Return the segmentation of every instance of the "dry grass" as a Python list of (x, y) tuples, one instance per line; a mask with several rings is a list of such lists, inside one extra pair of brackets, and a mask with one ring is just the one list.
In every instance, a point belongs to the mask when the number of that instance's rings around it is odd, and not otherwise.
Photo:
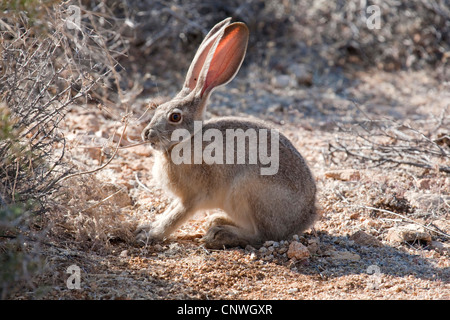
[(126, 208), (131, 206), (132, 201), (126, 188), (110, 183), (101, 182), (94, 176), (84, 175), (65, 181), (62, 187), (64, 191), (60, 195), (59, 201), (60, 205), (52, 210), (49, 216), (49, 222), (52, 226), (51, 231), (53, 236), (67, 238), (65, 241), (74, 241), (80, 244), (80, 248), (98, 250), (108, 246), (116, 241), (123, 241), (130, 242), (133, 238), (132, 231), (136, 226), (136, 221), (133, 221), (131, 211)]

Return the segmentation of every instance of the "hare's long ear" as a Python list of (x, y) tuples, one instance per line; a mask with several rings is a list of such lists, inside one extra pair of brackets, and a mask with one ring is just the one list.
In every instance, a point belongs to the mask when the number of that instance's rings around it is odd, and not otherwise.
[(193, 90), (196, 86), (200, 73), (205, 63), (207, 57), (216, 40), (223, 35), (225, 28), (230, 24), (231, 18), (227, 18), (214, 26), (207, 35), (199, 47), (187, 73), (186, 79), (183, 87)]
[(200, 94), (200, 97), (208, 96), (214, 89), (231, 81), (237, 73), (243, 61), (246, 52), (249, 35), (249, 30), (245, 24), (239, 22), (228, 25), (225, 29), (222, 35), (218, 36), (205, 59), (204, 65), (199, 76), (196, 87), (197, 94)]

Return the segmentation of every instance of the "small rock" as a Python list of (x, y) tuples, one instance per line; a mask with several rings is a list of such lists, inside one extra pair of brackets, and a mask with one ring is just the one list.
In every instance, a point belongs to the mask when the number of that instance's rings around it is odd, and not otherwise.
[(296, 79), (298, 84), (302, 85), (306, 85), (308, 86), (312, 85), (313, 81), (313, 75), (311, 71), (309, 66), (305, 64), (292, 64), (288, 69), (289, 72), (294, 75)]
[(288, 250), (288, 248), (284, 247), (283, 247), (279, 249), (278, 252), (278, 253), (282, 255), (286, 253)]
[(181, 252), (183, 250), (181, 246), (177, 243), (172, 243), (171, 245), (170, 243), (168, 250), (167, 249), (166, 253), (168, 256), (172, 256), (177, 254)]
[(265, 241), (263, 245), (265, 247), (269, 247), (273, 245), (274, 243), (274, 241)]
[(379, 240), (363, 231), (360, 230), (355, 233), (348, 238), (353, 241), (357, 244), (367, 246), (381, 247), (383, 245), (382, 244)]
[(296, 234), (294, 234), (292, 238), (293, 238), (294, 241), (299, 241), (299, 236)]
[(268, 251), (267, 247), (264, 247), (264, 246), (260, 248), (259, 251), (261, 253), (266, 253)]
[(283, 105), (279, 104), (275, 104), (277, 105), (270, 106), (267, 110), (268, 113), (276, 113), (281, 112), (281, 114), (284, 110), (284, 109)]
[(301, 260), (309, 257), (310, 253), (308, 249), (304, 245), (299, 242), (295, 241), (293, 241), (289, 246), (289, 248), (287, 254), (288, 258), (292, 259), (293, 257), (297, 260)]
[(349, 218), (353, 220), (355, 220), (359, 218), (360, 214), (359, 212), (354, 212), (356, 213), (352, 213)]
[(420, 190), (421, 189), (429, 190), (432, 184), (432, 183), (431, 179), (421, 179), (417, 181), (417, 186)]
[(248, 244), (245, 248), (245, 251), (254, 252), (256, 250), (253, 246), (249, 245)]
[(437, 241), (431, 241), (431, 247), (435, 249), (437, 251), (441, 253), (450, 253), (450, 244)]
[(264, 259), (262, 260), (269, 261), (273, 260), (274, 257), (273, 254), (268, 254), (270, 255), (266, 255), (262, 258)]
[(278, 88), (284, 88), (289, 86), (291, 82), (291, 77), (288, 75), (280, 75), (273, 77), (271, 82), (272, 84), (272, 85)]
[(360, 178), (360, 173), (358, 170), (350, 169), (347, 169), (343, 170), (334, 170), (328, 171), (324, 173), (325, 177), (331, 178), (336, 180), (347, 181), (359, 181), (361, 177)]
[(329, 250), (325, 252), (325, 255), (329, 256), (332, 260), (343, 260), (356, 261), (360, 260), (360, 256), (358, 254), (347, 251), (341, 251)]
[(376, 219), (367, 218), (363, 221), (363, 225), (367, 227), (378, 228), (381, 226), (381, 222), (380, 221)]
[(291, 288), (286, 291), (290, 294), (297, 293), (299, 291), (298, 288)]
[(431, 235), (425, 231), (424, 227), (414, 224), (410, 224), (402, 226), (394, 227), (389, 229), (386, 237), (388, 241), (393, 242), (401, 243), (406, 242), (410, 242), (421, 241), (429, 243), (431, 242)]
[(119, 257), (124, 258), (126, 258), (128, 255), (128, 250), (123, 250), (119, 255)]
[(308, 241), (308, 245), (307, 248), (310, 253), (310, 254), (314, 254), (318, 252), (319, 250), (319, 240), (317, 239), (311, 239)]
[(393, 286), (390, 290), (395, 292), (396, 293), (404, 292), (405, 291), (400, 285), (397, 285)]

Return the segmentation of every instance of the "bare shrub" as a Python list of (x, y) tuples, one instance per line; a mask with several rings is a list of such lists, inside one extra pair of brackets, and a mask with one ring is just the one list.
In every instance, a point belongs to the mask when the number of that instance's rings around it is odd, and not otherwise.
[[(332, 160), (343, 160), (347, 157), (358, 160), (366, 165), (380, 166), (385, 164), (395, 166), (406, 165), (450, 174), (450, 154), (449, 133), (444, 129), (449, 127), (449, 119), (446, 107), (438, 119), (432, 120), (426, 125), (422, 123), (400, 122), (389, 118), (374, 119), (366, 115), (355, 124), (345, 127), (341, 125), (340, 130), (343, 134), (337, 135), (335, 141), (329, 144), (329, 153)], [(427, 131), (422, 129), (428, 127)]]
[[(0, 238), (2, 247), (0, 285), (2, 290), (1, 297), (26, 283), (31, 286), (29, 271), (37, 269), (41, 261), (38, 252), (40, 240), (47, 227), (37, 215), (48, 211), (55, 203), (55, 193), (60, 187), (61, 179), (74, 171), (74, 167), (65, 156), (65, 138), (59, 128), (72, 104), (94, 101), (101, 104), (115, 98), (112, 92), (120, 92), (120, 78), (116, 71), (117, 65), (116, 58), (126, 50), (126, 46), (114, 29), (109, 29), (115, 20), (95, 14), (69, 2), (61, 4), (55, 1), (9, 1), (7, 7), (0, 5), (0, 98), (1, 126), (0, 135)], [(26, 242), (34, 244), (25, 246)]]
[[(250, 27), (251, 34), (248, 53), (244, 64), (265, 62), (276, 68), (285, 61), (310, 62), (317, 66), (321, 64), (353, 67), (360, 66), (391, 70), (407, 68), (419, 69), (431, 65), (442, 68), (448, 60), (448, 53), (450, 49), (450, 12), (445, 0), (431, 1), (420, 0), (406, 1), (362, 1), (358, 0), (342, 1), (317, 1), (311, 0), (265, 1), (261, 0), (239, 1), (206, 1), (196, 0), (187, 2), (178, 0), (168, 2), (160, 1), (138, 1), (134, 0), (118, 1), (108, 0), (108, 4), (114, 3), (114, 14), (128, 21), (128, 28), (123, 29), (130, 42), (132, 59), (119, 59), (134, 78), (140, 73), (145, 77), (141, 84), (146, 89), (156, 89), (156, 75), (161, 85), (171, 81), (181, 81), (171, 72), (184, 73), (179, 71), (187, 67), (189, 60), (210, 27), (227, 16), (246, 23)], [(376, 5), (380, 10), (380, 29), (369, 29), (367, 23), (372, 13), (367, 9), (372, 5)]]

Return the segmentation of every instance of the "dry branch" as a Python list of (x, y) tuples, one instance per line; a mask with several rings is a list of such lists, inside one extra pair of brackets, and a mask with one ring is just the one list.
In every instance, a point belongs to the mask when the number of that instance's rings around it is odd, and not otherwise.
[(58, 187), (58, 181), (74, 171), (65, 159), (65, 138), (59, 129), (59, 125), (64, 119), (70, 105), (84, 102), (95, 98), (99, 103), (103, 97), (108, 98), (107, 93), (119, 87), (120, 80), (116, 69), (118, 65), (117, 60), (127, 49), (127, 43), (116, 30), (120, 20), (109, 16), (105, 6), (101, 16), (96, 12), (80, 8), (80, 24), (76, 30), (69, 29), (67, 20), (71, 13), (68, 9), (70, 5), (80, 5), (80, 3), (70, 1), (62, 4), (50, 3), (37, 3), (24, 4), (0, 13), (0, 92), (2, 116), (10, 128), (0, 135), (0, 191), (1, 207), (11, 204), (33, 202), (40, 212), (44, 211), (50, 194)]
[[(333, 143), (329, 143), (329, 153), (332, 160), (342, 155), (359, 160), (362, 162), (369, 162), (377, 166), (384, 164), (403, 165), (407, 165), (432, 170), (437, 170), (441, 172), (450, 173), (450, 146), (441, 143), (442, 138), (447, 135), (437, 135), (433, 138), (430, 133), (426, 133), (416, 128), (416, 125), (391, 119), (372, 119), (364, 114), (365, 118), (357, 123), (348, 127), (338, 124), (340, 132)], [(439, 126), (448, 121), (450, 118), (439, 118)]]

